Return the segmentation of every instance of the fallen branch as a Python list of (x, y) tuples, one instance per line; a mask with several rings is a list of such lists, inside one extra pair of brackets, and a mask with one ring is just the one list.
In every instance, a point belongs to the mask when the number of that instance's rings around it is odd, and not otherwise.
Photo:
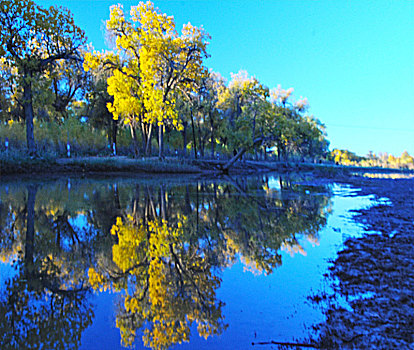
[(224, 173), (228, 173), (229, 168), (238, 160), (242, 157), (244, 153), (250, 149), (255, 147), (257, 145), (262, 143), (265, 139), (264, 137), (259, 137), (254, 140), (252, 145), (248, 147), (242, 147), (233, 158), (230, 159), (220, 170), (224, 172)]

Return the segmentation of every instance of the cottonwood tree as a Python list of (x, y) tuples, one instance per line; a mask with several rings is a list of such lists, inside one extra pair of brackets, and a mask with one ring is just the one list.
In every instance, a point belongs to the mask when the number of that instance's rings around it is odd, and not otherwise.
[(115, 40), (118, 51), (128, 60), (128, 64), (117, 71), (108, 83), (108, 92), (114, 96), (114, 103), (108, 107), (115, 117), (121, 116), (127, 120), (136, 120), (141, 124), (147, 124), (158, 127), (159, 157), (163, 157), (163, 134), (165, 125), (169, 124), (176, 128), (180, 128), (179, 118), (175, 107), (176, 103), (175, 97), (178, 90), (186, 94), (196, 90), (196, 85), (200, 78), (208, 73), (203, 64), (203, 59), (208, 56), (206, 51), (208, 35), (203, 29), (193, 26), (189, 23), (183, 26), (181, 34), (175, 29), (175, 23), (173, 17), (160, 12), (150, 1), (131, 8), (130, 19), (127, 19), (121, 5), (111, 7), (110, 18), (107, 22), (107, 30)]
[(322, 156), (326, 153), (329, 143), (326, 139), (326, 134), (325, 127), (319, 120), (312, 116), (305, 114), (309, 107), (307, 98), (302, 98), (302, 97), (288, 106), (282, 107), (284, 120), (282, 132), (284, 157), (286, 161), (289, 153), (298, 156), (303, 162), (306, 155), (313, 159), (317, 156)]
[(118, 52), (102, 52), (86, 53), (85, 58), (84, 67), (86, 71), (92, 71), (92, 75), (101, 74), (98, 72), (106, 72), (107, 76), (106, 83), (106, 90), (110, 98), (106, 103), (106, 108), (112, 115), (113, 120), (117, 123), (121, 122), (130, 128), (134, 151), (134, 156), (137, 157), (139, 153), (138, 134), (140, 129), (144, 153), (147, 155), (149, 150), (152, 131), (152, 125), (146, 117), (145, 108), (142, 95), (140, 72), (137, 57), (122, 53), (122, 47), (117, 44)]
[[(205, 149), (209, 141), (211, 148), (211, 157), (214, 158), (216, 145), (219, 141), (225, 127), (224, 113), (220, 110), (218, 105), (219, 95), (222, 90), (226, 89), (224, 78), (218, 73), (210, 71), (207, 76), (204, 77), (198, 82), (197, 92), (188, 94), (178, 93), (176, 97), (176, 107), (178, 114), (180, 123), (183, 127), (181, 131), (183, 142), (183, 154), (186, 154), (187, 136), (190, 136), (189, 140), (191, 148), (193, 148), (196, 159), (199, 152), (203, 158), (205, 154)], [(186, 134), (189, 128), (190, 133)]]
[(26, 125), (27, 146), (29, 154), (35, 154), (35, 144), (33, 128), (33, 85), (40, 75), (51, 68), (57, 61), (65, 59), (74, 60), (80, 60), (79, 49), (85, 42), (85, 36), (83, 31), (75, 25), (72, 14), (66, 9), (51, 6), (47, 9), (41, 7), (30, 0), (2, 0), (0, 4), (0, 56), (8, 60), (12, 66), (17, 68), (19, 76), (18, 86), (23, 90), (23, 106)]
[(53, 111), (65, 119), (68, 117), (68, 107), (70, 107), (71, 103), (75, 101), (81, 101), (84, 97), (90, 83), (90, 75), (85, 72), (83, 68), (81, 60), (59, 60), (54, 66), (52, 71), (47, 74), (49, 86), (48, 90), (51, 95), (51, 106), (53, 107)]
[(106, 131), (109, 144), (116, 149), (117, 145), (117, 135), (119, 127), (119, 119), (114, 117), (114, 115), (109, 111), (107, 106), (114, 103), (114, 97), (108, 93), (108, 81), (113, 75), (115, 70), (121, 66), (118, 57), (109, 52), (97, 53), (85, 52), (84, 68), (90, 76), (87, 95), (87, 107), (86, 112), (89, 122), (93, 127), (104, 128)]
[(219, 97), (219, 108), (226, 111), (227, 119), (227, 133), (226, 142), (228, 147), (234, 150), (234, 156), (225, 167), (226, 170), (247, 151), (262, 144), (269, 135), (265, 135), (264, 123), (267, 116), (266, 110), (269, 107), (267, 99), (269, 95), (269, 89), (258, 81), (255, 77), (250, 77), (246, 71), (242, 71), (233, 75), (228, 87), (222, 91)]
[(325, 126), (315, 117), (306, 114), (309, 107), (307, 98), (300, 98), (296, 100), (292, 100), (293, 88), (283, 89), (278, 85), (277, 89), (272, 89), (270, 93), (271, 98), (270, 101), (272, 105), (271, 112), (274, 116), (272, 120), (273, 126), (273, 142), (272, 146), (276, 147), (279, 161), (282, 157), (286, 162), (290, 156), (294, 154), (300, 157), (303, 161), (306, 155), (313, 159), (317, 156), (325, 156), (329, 143), (326, 138)]
[[(24, 121), (24, 106), (23, 91), (19, 83), (20, 83), (21, 77), (16, 66), (14, 66), (12, 62), (4, 57), (0, 57), (0, 119), (8, 121)], [(45, 106), (51, 104), (51, 100), (49, 99), (50, 91), (48, 91), (50, 84), (47, 80), (46, 76), (43, 73), (37, 80), (32, 82), (32, 90), (35, 92), (32, 97), (33, 110), (37, 115), (44, 114)]]
[(292, 130), (294, 122), (292, 116), (294, 110), (291, 106), (289, 99), (293, 93), (294, 89), (293, 88), (283, 89), (280, 84), (278, 86), (270, 91), (270, 100), (272, 104), (272, 112), (274, 116), (273, 123), (274, 146), (277, 148), (277, 155), (280, 162), (282, 155), (286, 162), (287, 160), (287, 148), (289, 141), (292, 136)]
[(201, 81), (200, 86), (195, 96), (193, 105), (195, 106), (195, 122), (198, 136), (198, 140), (201, 156), (205, 156), (205, 147), (208, 141), (210, 141), (211, 151), (211, 157), (214, 158), (215, 152), (215, 147), (217, 142), (221, 137), (226, 125), (223, 112), (219, 108), (219, 96), (226, 88), (224, 78), (219, 73), (209, 72), (208, 76), (204, 77)]

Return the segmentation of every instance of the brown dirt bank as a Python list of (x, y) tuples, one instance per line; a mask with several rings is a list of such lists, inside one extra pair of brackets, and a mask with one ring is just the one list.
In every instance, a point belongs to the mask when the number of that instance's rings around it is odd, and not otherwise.
[(335, 293), (342, 296), (348, 301), (350, 308), (345, 308), (335, 300), (335, 295), (319, 295), (310, 299), (317, 303), (323, 301), (323, 308), (327, 318), (326, 322), (315, 327), (320, 333), (315, 342), (321, 349), (414, 349), (414, 179), (374, 179), (357, 176), (344, 181), (362, 190), (357, 195), (374, 194), (376, 198), (388, 198), (391, 203), (382, 202), (370, 208), (356, 211), (353, 220), (363, 224), (366, 231), (375, 231), (379, 233), (366, 233), (362, 238), (351, 238), (346, 241), (344, 250), (338, 253), (337, 259), (332, 263), (329, 279), (335, 281)]
[[(153, 157), (133, 159), (123, 156), (111, 157), (86, 156), (84, 157), (60, 158), (46, 158), (36, 157), (32, 158), (26, 157), (0, 157), (0, 175), (39, 174), (82, 174), (117, 173), (166, 174), (166, 173), (175, 174), (193, 174), (197, 173), (210, 174), (218, 174), (222, 173), (219, 168), (225, 164), (226, 160), (205, 160), (185, 159), (173, 157), (167, 157), (161, 160), (157, 157)], [(300, 170), (296, 164), (292, 166), (273, 162), (262, 162), (240, 161), (235, 163), (229, 172), (233, 174), (248, 174), (260, 172), (265, 172), (273, 170), (285, 170), (289, 169)]]
[[(223, 174), (222, 168), (227, 162), (227, 160), (192, 159), (187, 158), (167, 157), (161, 160), (155, 157), (133, 159), (123, 156), (90, 156), (66, 158), (57, 158), (18, 156), (0, 154), (0, 175), (43, 174), (47, 175), (52, 174), (98, 174), (113, 173), (150, 174)], [(234, 175), (248, 175), (273, 171), (282, 172), (311, 172), (320, 177), (329, 178), (335, 178), (340, 174), (348, 174), (352, 171), (360, 172), (364, 171), (369, 172), (378, 171), (385, 172), (408, 172), (404, 170), (347, 167), (330, 164), (301, 163), (293, 162), (287, 163), (283, 162), (242, 160), (235, 163), (228, 169), (228, 173)]]
[(173, 174), (192, 174), (203, 172), (198, 166), (193, 165), (189, 162), (170, 159), (158, 160), (157, 158), (137, 159), (132, 159), (125, 157), (75, 157), (71, 158), (50, 159), (38, 158), (33, 158), (3, 159), (0, 163), (0, 175), (39, 174), (94, 174), (117, 173), (129, 173), (133, 174), (140, 173), (144, 174), (146, 173), (151, 174), (155, 173), (162, 174), (166, 173)]

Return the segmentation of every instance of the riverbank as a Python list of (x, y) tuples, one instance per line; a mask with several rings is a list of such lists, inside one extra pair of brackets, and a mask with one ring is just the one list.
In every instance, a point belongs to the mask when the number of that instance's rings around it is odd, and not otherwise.
[[(414, 349), (414, 229), (414, 179), (392, 179), (355, 176), (348, 179), (344, 182), (360, 189), (356, 195), (374, 195), (377, 200), (382, 199), (374, 207), (355, 211), (354, 220), (363, 225), (365, 233), (361, 238), (350, 238), (344, 243), (345, 248), (339, 253), (337, 258), (332, 264), (328, 278), (336, 287), (335, 295), (317, 295), (311, 298), (315, 303), (322, 303), (327, 320), (316, 327), (320, 337), (315, 341), (320, 349)], [(345, 307), (337, 302), (338, 295), (347, 300), (350, 307)]]
[(160, 161), (156, 158), (138, 159), (131, 159), (123, 156), (113, 157), (97, 157), (89, 156), (87, 157), (59, 158), (2, 158), (0, 165), (0, 175), (39, 174), (93, 174), (116, 173), (151, 173), (162, 174), (166, 173), (175, 174), (179, 173), (188, 174), (201, 173), (202, 169), (191, 164), (191, 162), (175, 159), (165, 159)]
[[(173, 157), (167, 157), (161, 160), (155, 157), (135, 159), (122, 156), (114, 156), (100, 157), (88, 156), (86, 157), (58, 158), (4, 157), (0, 158), (0, 175), (39, 174), (96, 174), (109, 173), (176, 174), (207, 174), (212, 175), (222, 173), (221, 168), (226, 164), (227, 160), (222, 160), (188, 159)], [(307, 164), (289, 164), (272, 162), (246, 161), (239, 161), (234, 163), (229, 172), (235, 174), (248, 174), (260, 172), (292, 170), (309, 170), (315, 167)]]
[[(110, 156), (102, 157), (92, 156), (65, 158), (29, 157), (13, 156), (1, 155), (0, 160), (0, 175), (39, 174), (91, 174), (114, 173), (181, 174), (220, 174), (227, 160), (189, 159), (170, 157), (160, 160), (156, 157), (134, 159), (123, 156)], [(349, 175), (353, 172), (409, 173), (408, 171), (396, 169), (370, 168), (339, 166), (331, 164), (300, 163), (294, 162), (287, 163), (283, 162), (242, 160), (234, 163), (229, 170), (229, 174), (252, 174), (260, 172), (279, 171), (310, 171), (319, 177), (335, 178), (339, 175)]]

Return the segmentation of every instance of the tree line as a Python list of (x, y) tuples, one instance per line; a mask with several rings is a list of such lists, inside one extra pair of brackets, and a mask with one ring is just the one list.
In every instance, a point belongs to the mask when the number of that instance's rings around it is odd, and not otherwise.
[(377, 155), (371, 151), (365, 156), (359, 156), (354, 153), (347, 150), (333, 149), (330, 153), (329, 158), (333, 160), (337, 164), (357, 166), (368, 167), (379, 167), (388, 168), (407, 169), (414, 170), (414, 158), (406, 151), (403, 152), (399, 158), (391, 154), (385, 153), (380, 153)]
[[(178, 31), (173, 17), (163, 13), (150, 2), (131, 7), (128, 15), (120, 4), (110, 8), (110, 17), (106, 22), (106, 34), (112, 50), (97, 52), (87, 45), (84, 31), (75, 24), (72, 14), (66, 9), (57, 7), (43, 8), (32, 1), (5, 0), (0, 3), (0, 117), (4, 127), (14, 123), (25, 125), (27, 151), (31, 156), (39, 153), (35, 138), (35, 129), (46, 123), (62, 125), (72, 118), (87, 127), (91, 135), (105, 135), (108, 144), (116, 153), (120, 135), (129, 140), (128, 151), (133, 157), (154, 155), (156, 148), (159, 159), (171, 153), (183, 156), (206, 157), (216, 158), (224, 155), (238, 159), (247, 153), (254, 157), (264, 157), (271, 152), (281, 161), (293, 156), (303, 160), (326, 157), (328, 150), (325, 128), (320, 121), (307, 113), (308, 103), (306, 98), (293, 99), (293, 89), (269, 88), (243, 70), (232, 75), (229, 83), (218, 73), (208, 69), (204, 62), (209, 56), (207, 49), (210, 36), (203, 28), (186, 24)], [(61, 139), (70, 137), (60, 134)]]

